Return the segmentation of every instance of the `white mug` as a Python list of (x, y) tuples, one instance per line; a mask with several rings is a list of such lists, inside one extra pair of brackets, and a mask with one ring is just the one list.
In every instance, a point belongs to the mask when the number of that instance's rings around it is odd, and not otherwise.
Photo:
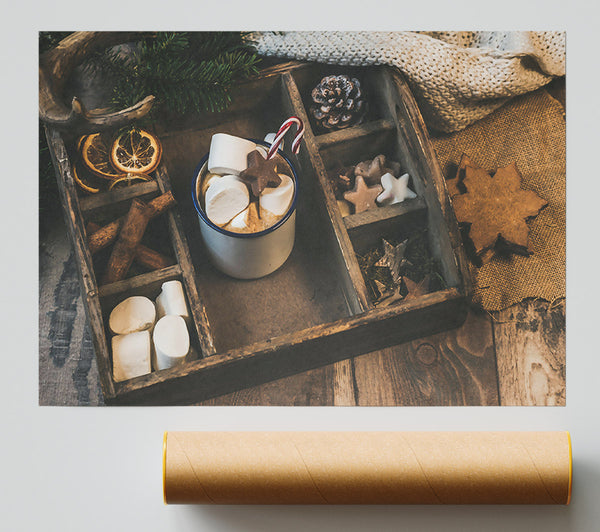
[[(298, 181), (296, 172), (291, 162), (278, 149), (278, 154), (284, 159), (291, 171), (294, 184), (294, 194), (287, 212), (277, 223), (265, 230), (255, 233), (237, 233), (226, 230), (210, 221), (203, 208), (199, 199), (200, 186), (207, 169), (208, 153), (199, 163), (192, 181), (192, 198), (199, 220), (200, 228), (210, 259), (219, 270), (232, 277), (240, 279), (256, 279), (272, 273), (285, 263), (293, 248), (295, 237), (295, 222)], [(268, 149), (271, 145), (256, 140), (256, 144), (263, 145)]]

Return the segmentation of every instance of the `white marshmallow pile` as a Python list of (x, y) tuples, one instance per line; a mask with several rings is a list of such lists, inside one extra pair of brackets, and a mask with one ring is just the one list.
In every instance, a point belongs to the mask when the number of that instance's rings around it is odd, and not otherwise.
[[(251, 206), (248, 188), (244, 182), (238, 178), (239, 173), (247, 168), (247, 155), (256, 149), (263, 157), (267, 157), (267, 150), (263, 147), (247, 140), (223, 133), (219, 133), (212, 136), (208, 162), (208, 171), (212, 174), (204, 187), (204, 207), (206, 214), (211, 221), (217, 225), (234, 231), (243, 232), (254, 231), (249, 223)], [(279, 174), (282, 183), (277, 187), (269, 187), (264, 189), (259, 198), (261, 214), (258, 218), (262, 219), (264, 210), (266, 219), (270, 219), (274, 216), (281, 217), (287, 212), (294, 196), (294, 183), (290, 176)], [(268, 134), (265, 139), (275, 136)]]
[(119, 303), (112, 311), (109, 317), (109, 328), (116, 335), (112, 337), (113, 375), (114, 381), (122, 381), (146, 374), (151, 371), (169, 368), (183, 362), (190, 349), (190, 340), (187, 325), (191, 321), (181, 282), (173, 279), (162, 284), (161, 292), (157, 298), (156, 305), (149, 299), (143, 296), (132, 296)]

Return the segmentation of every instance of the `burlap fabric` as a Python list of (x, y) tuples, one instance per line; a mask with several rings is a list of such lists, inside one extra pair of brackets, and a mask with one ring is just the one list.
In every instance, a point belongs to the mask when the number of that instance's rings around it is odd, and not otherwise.
[(565, 34), (560, 32), (323, 32), (255, 32), (248, 37), (260, 54), (333, 64), (362, 66), (386, 64), (397, 67), (406, 77), (428, 126), (438, 131), (449, 132), (461, 129), (492, 112), (511, 98), (534, 90), (546, 84), (555, 76), (562, 76), (565, 72)]
[(530, 221), (530, 248), (534, 253), (529, 257), (513, 255), (508, 258), (495, 257), (481, 268), (471, 267), (474, 284), (474, 302), (480, 304), (487, 310), (500, 310), (529, 297), (541, 298), (550, 301), (565, 297), (566, 212), (565, 123), (563, 106), (543, 89), (516, 98), (490, 115), (464, 130), (432, 139), (441, 166), (447, 177), (452, 177), (462, 153), (469, 155), (474, 163), (491, 171), (515, 161), (523, 177), (522, 188), (533, 190), (548, 202), (548, 206), (535, 218)]

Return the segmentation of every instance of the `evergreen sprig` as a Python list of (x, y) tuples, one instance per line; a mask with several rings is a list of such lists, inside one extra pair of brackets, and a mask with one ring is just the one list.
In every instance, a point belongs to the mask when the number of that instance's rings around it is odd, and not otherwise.
[(96, 56), (88, 63), (88, 67), (101, 69), (104, 76), (108, 76), (113, 87), (110, 104), (115, 110), (129, 107), (150, 94), (157, 98), (157, 106), (178, 114), (206, 111), (221, 111), (231, 103), (230, 90), (234, 82), (257, 73), (258, 56), (244, 43), (244, 34), (237, 32), (200, 32), (196, 33), (180, 32), (159, 32), (153, 36), (139, 41), (131, 54), (125, 54), (118, 48), (111, 48)]

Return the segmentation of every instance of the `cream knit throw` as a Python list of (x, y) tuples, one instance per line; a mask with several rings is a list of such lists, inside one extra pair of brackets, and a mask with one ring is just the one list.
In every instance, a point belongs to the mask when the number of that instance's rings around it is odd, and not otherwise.
[(512, 97), (534, 90), (565, 73), (565, 34), (560, 32), (339, 32), (255, 32), (248, 37), (259, 54), (333, 64), (360, 66), (385, 64), (397, 67), (407, 78), (427, 125), (433, 129), (445, 132), (457, 131), (492, 112)]

